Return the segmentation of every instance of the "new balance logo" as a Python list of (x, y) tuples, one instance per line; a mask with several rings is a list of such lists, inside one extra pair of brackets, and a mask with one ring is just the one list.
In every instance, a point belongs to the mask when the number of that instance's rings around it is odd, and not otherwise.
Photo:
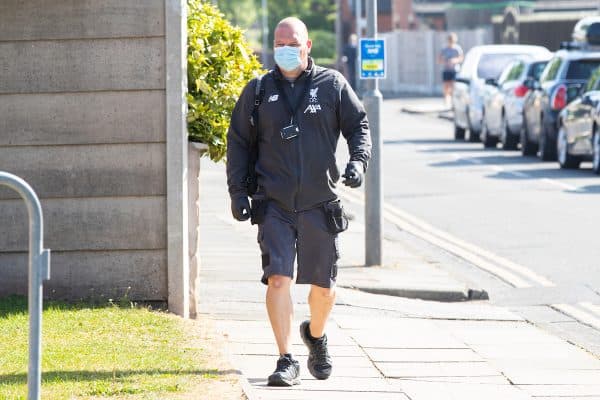
[(269, 97), (268, 102), (274, 102), (278, 100), (278, 94), (274, 94)]

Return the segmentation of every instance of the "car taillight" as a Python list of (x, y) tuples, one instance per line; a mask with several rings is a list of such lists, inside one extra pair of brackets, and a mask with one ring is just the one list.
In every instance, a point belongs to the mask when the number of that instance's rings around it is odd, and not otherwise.
[(524, 97), (527, 93), (529, 89), (524, 85), (522, 84), (514, 88), (514, 95), (517, 97)]
[(566, 86), (562, 85), (560, 85), (555, 91), (553, 96), (552, 98), (551, 105), (552, 109), (556, 110), (560, 110), (564, 108), (566, 106), (567, 100), (567, 90)]

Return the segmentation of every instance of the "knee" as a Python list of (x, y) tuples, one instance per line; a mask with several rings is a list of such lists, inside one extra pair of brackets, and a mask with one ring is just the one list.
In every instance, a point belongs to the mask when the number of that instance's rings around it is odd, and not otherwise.
[(335, 299), (335, 288), (333, 287), (329, 288), (325, 288), (316, 286), (311, 287), (311, 294), (319, 299), (323, 301), (333, 302)]
[(291, 280), (289, 277), (281, 275), (273, 275), (268, 278), (268, 284), (269, 288), (276, 289), (281, 289), (286, 288), (290, 286)]

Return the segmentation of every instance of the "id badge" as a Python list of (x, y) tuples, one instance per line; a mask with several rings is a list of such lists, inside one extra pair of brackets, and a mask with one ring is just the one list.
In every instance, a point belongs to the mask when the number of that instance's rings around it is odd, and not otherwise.
[(285, 127), (281, 129), (280, 134), (281, 132), (281, 136), (284, 140), (288, 140), (298, 136), (300, 132), (298, 127), (295, 123)]

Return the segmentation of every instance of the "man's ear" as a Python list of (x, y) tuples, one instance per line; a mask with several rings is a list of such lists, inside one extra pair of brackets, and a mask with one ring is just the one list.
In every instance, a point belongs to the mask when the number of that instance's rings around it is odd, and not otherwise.
[(307, 41), (307, 45), (308, 53), (309, 55), (312, 47), (312, 42), (309, 38)]

